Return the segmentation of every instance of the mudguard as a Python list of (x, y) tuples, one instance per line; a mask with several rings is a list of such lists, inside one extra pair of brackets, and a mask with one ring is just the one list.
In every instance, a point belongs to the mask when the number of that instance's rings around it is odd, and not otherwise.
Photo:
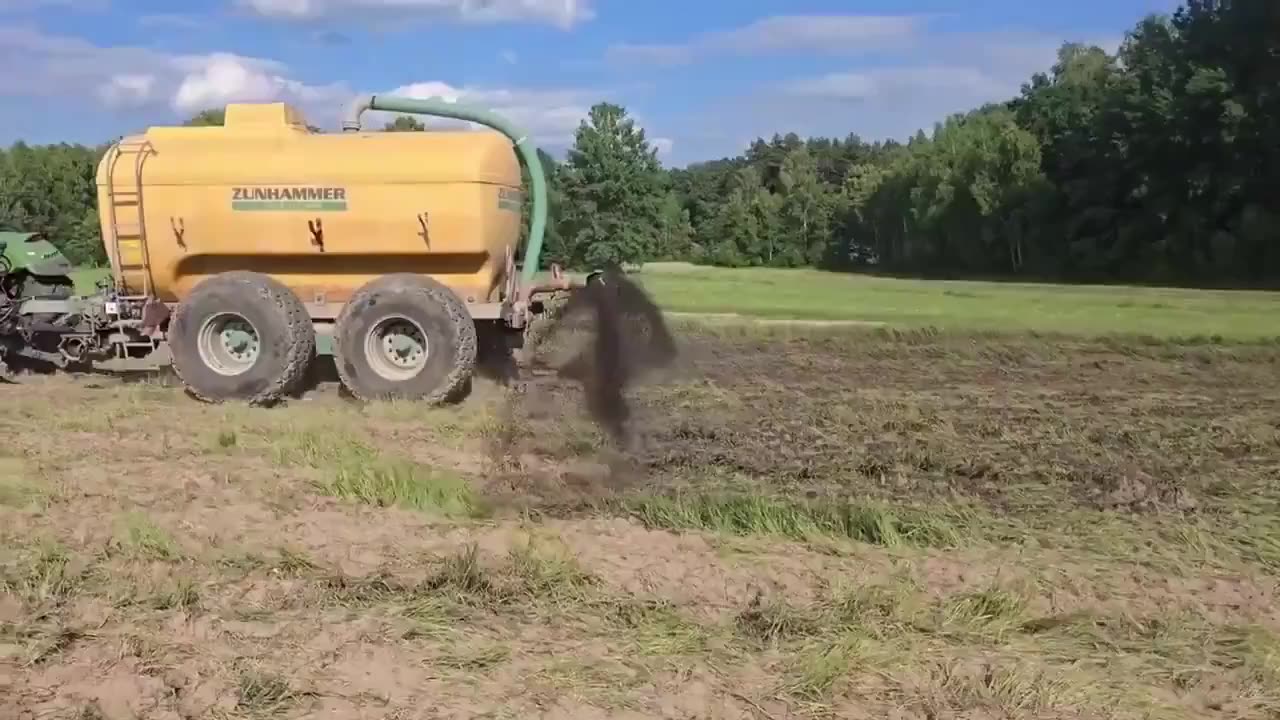
[(51, 277), (69, 276), (73, 269), (72, 264), (54, 245), (38, 233), (16, 232), (0, 232), (0, 254), (6, 262), (10, 272), (25, 270), (31, 275)]

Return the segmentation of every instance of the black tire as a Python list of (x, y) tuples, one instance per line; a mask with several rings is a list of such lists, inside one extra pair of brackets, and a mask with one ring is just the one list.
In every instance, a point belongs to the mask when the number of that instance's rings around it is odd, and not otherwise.
[[(202, 280), (179, 305), (170, 322), (167, 336), (174, 371), (190, 394), (203, 401), (216, 403), (231, 400), (242, 400), (254, 405), (271, 405), (290, 394), (305, 377), (315, 353), (315, 330), (304, 305), (288, 287), (267, 275), (243, 271), (231, 271)], [(259, 339), (258, 353), (251, 366), (236, 374), (221, 373), (200, 351), (200, 334), (207, 323), (227, 313), (238, 315), (252, 326)]]
[[(369, 282), (355, 293), (337, 318), (334, 336), (334, 360), (342, 385), (359, 400), (394, 399), (414, 400), (436, 405), (454, 401), (468, 389), (477, 361), (477, 330), (468, 310), (455, 293), (434, 279), (412, 274), (398, 273), (383, 276)], [(424, 336), (426, 346), (420, 367), (399, 369), (400, 377), (390, 377), (374, 368), (383, 360), (369, 357), (366, 339), (386, 321), (409, 320), (415, 331)]]

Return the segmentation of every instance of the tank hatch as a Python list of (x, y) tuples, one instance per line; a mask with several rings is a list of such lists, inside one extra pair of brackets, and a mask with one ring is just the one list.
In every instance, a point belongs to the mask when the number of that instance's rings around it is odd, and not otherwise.
[(260, 127), (267, 126), (281, 128), (285, 127), (306, 128), (307, 124), (300, 111), (293, 106), (282, 102), (275, 103), (249, 104), (227, 104), (225, 110), (225, 126), (230, 128), (243, 127)]

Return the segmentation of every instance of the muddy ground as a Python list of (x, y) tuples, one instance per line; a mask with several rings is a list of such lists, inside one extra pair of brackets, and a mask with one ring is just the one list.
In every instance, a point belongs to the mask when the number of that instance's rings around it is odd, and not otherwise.
[(684, 327), (677, 362), (632, 391), (631, 445), (616, 449), (585, 415), (576, 385), (545, 377), (517, 398), (482, 380), (459, 408), (349, 403), (329, 383), (281, 408), (200, 405), (160, 376), (33, 377), (0, 389), (0, 718), (788, 718), (1270, 718), (1280, 713), (1280, 614), (1275, 604), (1280, 563), (1280, 346), (895, 333), (867, 328)]

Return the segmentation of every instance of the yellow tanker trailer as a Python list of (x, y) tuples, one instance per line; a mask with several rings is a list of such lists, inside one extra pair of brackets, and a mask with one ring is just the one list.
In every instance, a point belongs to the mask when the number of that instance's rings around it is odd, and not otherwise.
[[(534, 285), (546, 217), (546, 185), (535, 149), (523, 134), (487, 112), (437, 100), (367, 97), (354, 103), (339, 134), (312, 133), (297, 110), (283, 103), (228, 105), (222, 127), (155, 127), (120, 141), (102, 158), (97, 177), (102, 232), (112, 271), (111, 286), (92, 298), (16, 297), (0, 313), (0, 350), (60, 362), (145, 355), (167, 342), (174, 369), (192, 394), (209, 401), (239, 399), (265, 404), (295, 390), (317, 354), (331, 351), (342, 382), (356, 397), (445, 400), (464, 387), (474, 371), (480, 336), (516, 337), (542, 309), (546, 294), (568, 286), (558, 277), (546, 286)], [(360, 115), (369, 109), (442, 116), (482, 123), (499, 132), (361, 132)], [(517, 263), (522, 225), (522, 165), (528, 171), (532, 206), (527, 248)], [(39, 330), (15, 328), (38, 317)], [(15, 333), (28, 341), (14, 345)]]

